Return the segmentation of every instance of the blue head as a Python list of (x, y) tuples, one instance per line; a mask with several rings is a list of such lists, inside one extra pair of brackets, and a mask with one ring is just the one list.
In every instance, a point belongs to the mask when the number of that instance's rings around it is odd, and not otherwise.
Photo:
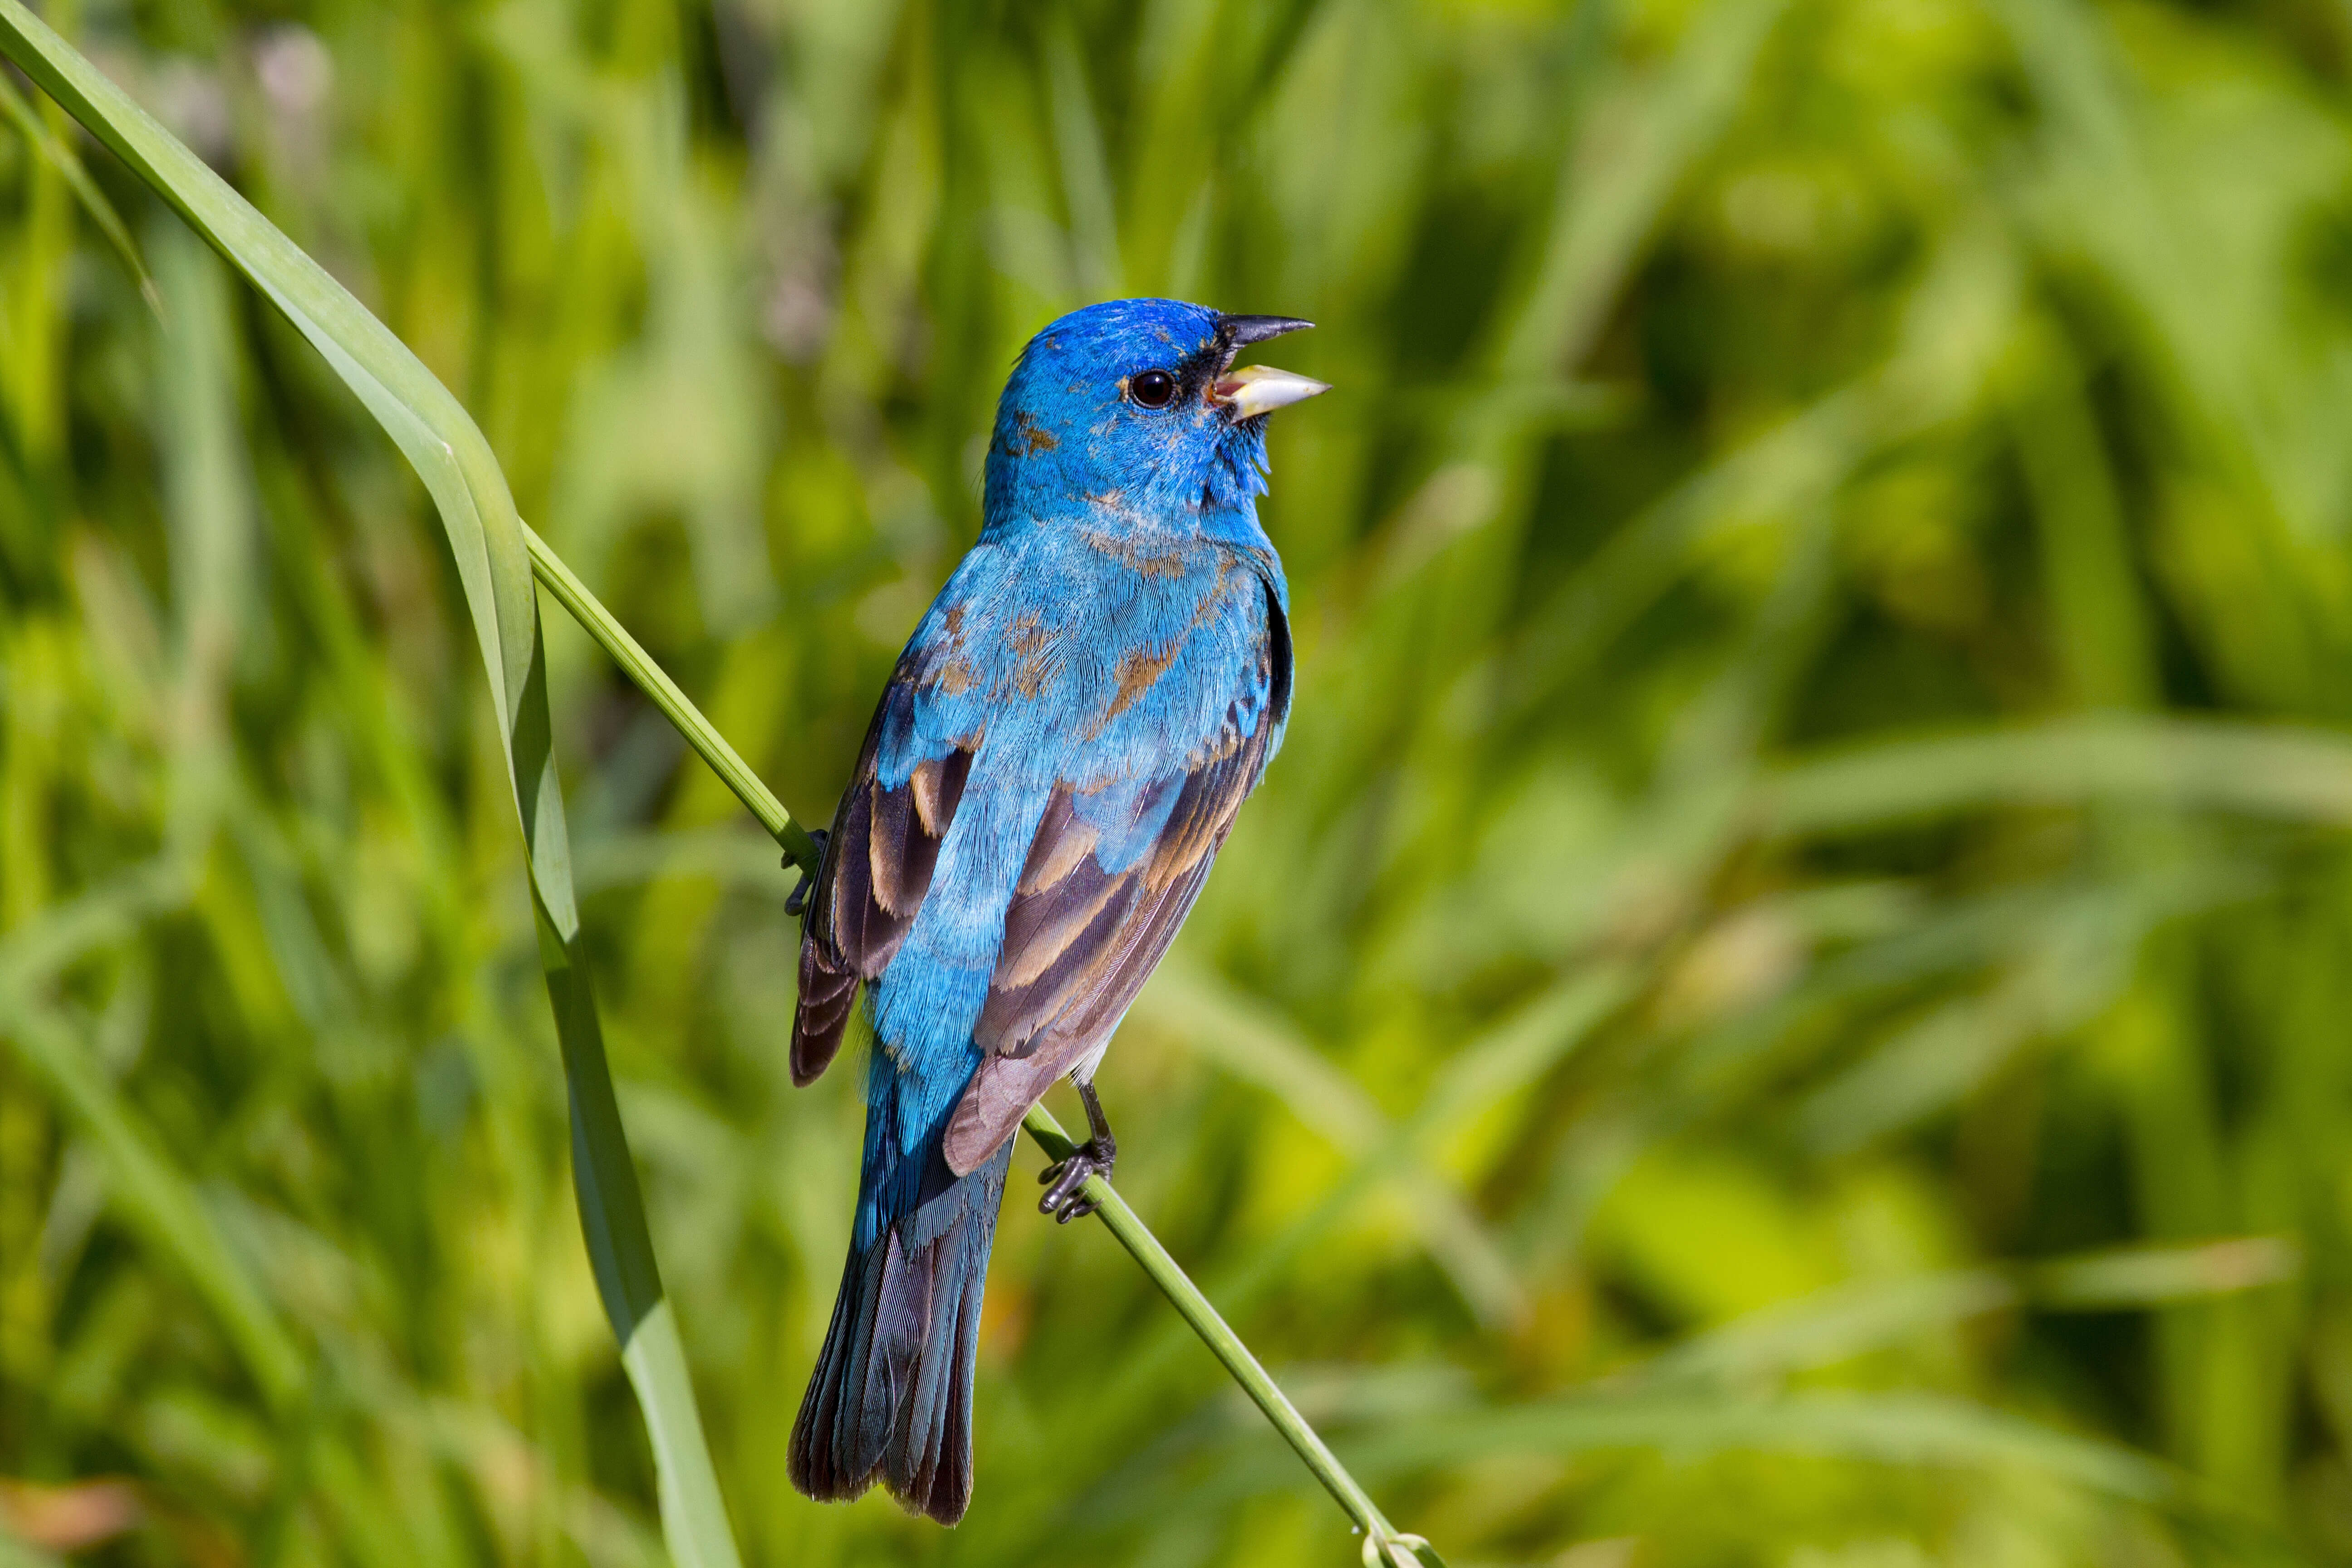
[(1265, 421), (1270, 410), (1326, 390), (1322, 384), (1262, 365), (1233, 369), (1235, 353), (1251, 343), (1312, 325), (1296, 319), (1225, 314), (1178, 300), (1139, 299), (1092, 305), (1054, 321), (1026, 345), (1003, 394), (986, 461), (985, 526), (1112, 512), (1139, 529), (1193, 531), (1244, 520), (1255, 530), (1254, 497), (1264, 492)]

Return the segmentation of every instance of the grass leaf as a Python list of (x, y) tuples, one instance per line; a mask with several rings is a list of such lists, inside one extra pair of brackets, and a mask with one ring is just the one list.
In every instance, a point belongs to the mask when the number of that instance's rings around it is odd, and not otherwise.
[(675, 1322), (664, 1297), (633, 1163), (620, 1121), (580, 941), (562, 805), (551, 751), (544, 658), (529, 548), (503, 475), (484, 437), (457, 400), (385, 327), (197, 157), (16, 0), (0, 0), (0, 48), (165, 198), (303, 333), (401, 448), (434, 499), (458, 568), (487, 670), (529, 861), (541, 957), (562, 1050), (572, 1119), (574, 1190), (600, 1295), (653, 1440), (666, 1537), (674, 1559), (689, 1568), (730, 1568), (738, 1561)]

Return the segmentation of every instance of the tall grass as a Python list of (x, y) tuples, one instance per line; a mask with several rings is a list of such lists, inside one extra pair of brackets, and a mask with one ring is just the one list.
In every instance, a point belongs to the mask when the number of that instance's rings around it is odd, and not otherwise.
[[(118, 6), (45, 13), (365, 300), (479, 416), (520, 509), (797, 810), (823, 817), (898, 642), (976, 523), (976, 438), (1012, 350), (1053, 311), (1101, 294), (1157, 289), (1321, 321), (1285, 359), (1341, 389), (1281, 424), (1268, 518), (1297, 589), (1301, 683), (1289, 743), (1106, 1069), (1130, 1195), (1382, 1500), (1463, 1560), (1485, 1563), (2334, 1561), (2352, 1552), (2352, 1253), (2347, 570), (2347, 37), (2338, 11), (2000, 0), (1701, 0), (1697, 5), (960, 6), (605, 4)], [(32, 96), (0, 132), (0, 1465), (18, 1532), (77, 1502), (122, 1561), (655, 1562), (654, 1470), (572, 1221), (566, 1112), (504, 757), (459, 580), (420, 489), (324, 363), (113, 166)], [(955, 1534), (791, 1495), (781, 1457), (845, 1244), (858, 1109), (838, 1085), (794, 1094), (782, 1068), (793, 937), (773, 849), (586, 638), (550, 623), (546, 678), (585, 945), (679, 1333), (748, 1561), (1344, 1563), (1327, 1505), (1105, 1237), (1008, 1217), (991, 1279), (974, 1512)], [(112, 207), (161, 306), (93, 213)]]

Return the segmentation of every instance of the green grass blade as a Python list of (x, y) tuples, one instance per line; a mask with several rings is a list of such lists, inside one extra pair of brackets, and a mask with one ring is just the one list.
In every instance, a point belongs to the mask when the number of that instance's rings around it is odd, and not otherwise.
[(545, 668), (529, 549), (503, 475), (481, 432), (453, 396), (383, 324), (200, 160), (16, 0), (0, 0), (0, 48), (165, 198), (304, 333), (398, 445), (432, 494), (455, 556), (485, 662), (528, 852), (540, 948), (565, 1063), (572, 1116), (575, 1190), (598, 1288), (653, 1438), (667, 1540), (678, 1563), (730, 1568), (737, 1561), (673, 1319), (666, 1308), (636, 1179), (617, 1110), (581, 946), (562, 807), (551, 752)]
[(1352, 1449), (1370, 1470), (1410, 1468), (1507, 1453), (1579, 1454), (1607, 1450), (1652, 1448), (1687, 1458), (1734, 1451), (1792, 1453), (1922, 1468), (2014, 1468), (2040, 1472), (2096, 1492), (2146, 1502), (2175, 1495), (2179, 1479), (2168, 1468), (2118, 1444), (2085, 1437), (1965, 1401), (1930, 1394), (1822, 1392), (1748, 1403), (1678, 1396), (1576, 1397), (1516, 1407), (1488, 1407), (1440, 1415), (1390, 1431)]
[(68, 1028), (47, 1011), (25, 1005), (18, 996), (0, 996), (8, 1016), (5, 1031), (19, 1057), (92, 1141), (107, 1165), (116, 1205), (131, 1226), (161, 1254), (173, 1259), (214, 1313), (253, 1378), (272, 1405), (283, 1409), (297, 1402), (305, 1374), (303, 1357), (250, 1273), (238, 1264), (190, 1183), (172, 1166), (152, 1135), (131, 1115)]
[(2205, 720), (2103, 717), (1843, 748), (1789, 766), (1767, 781), (1750, 807), (1758, 827), (1769, 834), (1802, 835), (1847, 832), (1998, 807), (2074, 805), (2102, 800), (2332, 826), (2352, 823), (2352, 747), (2338, 734), (2314, 728)]
[(2223, 1239), (2195, 1246), (2120, 1247), (2040, 1262), (2027, 1273), (2036, 1305), (2046, 1310), (2116, 1311), (2263, 1289), (2292, 1281), (2302, 1273), (2303, 1259), (2298, 1247), (2286, 1237), (2256, 1236)]
[(162, 315), (160, 294), (124, 222), (103, 192), (91, 178), (72, 147), (51, 134), (32, 106), (10, 81), (0, 78), (0, 110), (21, 132), (29, 145), (58, 170), (87, 216), (123, 263), (151, 310)]
[(2017, 1306), (2022, 1294), (2015, 1282), (1996, 1269), (1965, 1269), (1917, 1274), (1845, 1284), (1792, 1301), (1775, 1304), (1696, 1336), (1632, 1372), (1630, 1380), (1646, 1384), (1729, 1384), (1837, 1363), (1914, 1336)]
[(184, 900), (190, 882), (185, 868), (165, 860), (140, 867), (14, 933), (0, 947), (0, 1030), (28, 1070), (49, 1089), (97, 1149), (110, 1173), (113, 1199), (129, 1224), (179, 1268), (215, 1313), (254, 1381), (272, 1403), (282, 1407), (296, 1398), (304, 1374), (301, 1353), (255, 1281), (232, 1254), (191, 1184), (173, 1167), (152, 1134), (118, 1094), (67, 1025), (35, 998), (58, 972), (124, 934), (137, 921)]

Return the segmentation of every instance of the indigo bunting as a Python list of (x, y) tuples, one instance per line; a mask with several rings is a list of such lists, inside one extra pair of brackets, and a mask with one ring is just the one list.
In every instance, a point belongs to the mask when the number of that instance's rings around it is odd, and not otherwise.
[(1242, 347), (1312, 324), (1159, 299), (1093, 305), (1055, 321), (1025, 346), (1002, 395), (986, 458), (982, 531), (912, 634), (874, 716), (807, 896), (791, 1058), (795, 1084), (811, 1082), (839, 1050), (861, 991), (874, 1047), (866, 1072), (867, 1121), (850, 1249), (827, 1334), (792, 1434), (793, 1483), (816, 1500), (848, 1500), (878, 1480), (908, 1509), (952, 1525), (970, 1502), (973, 1366), (986, 1268), (1018, 1122), (1057, 1077), (1072, 1078), (1089, 1120), (1089, 1141), (1046, 1173), (1042, 1210), (1064, 1221), (1090, 1211), (1082, 1184), (1112, 1169), (1117, 1145), (1091, 1082), (1112, 1033), (1188, 913), (1240, 807), (1280, 743), (1292, 690), (1286, 585), (1276, 552), (1258, 521), (1267, 413), (1328, 388), (1268, 366), (1233, 367)]

